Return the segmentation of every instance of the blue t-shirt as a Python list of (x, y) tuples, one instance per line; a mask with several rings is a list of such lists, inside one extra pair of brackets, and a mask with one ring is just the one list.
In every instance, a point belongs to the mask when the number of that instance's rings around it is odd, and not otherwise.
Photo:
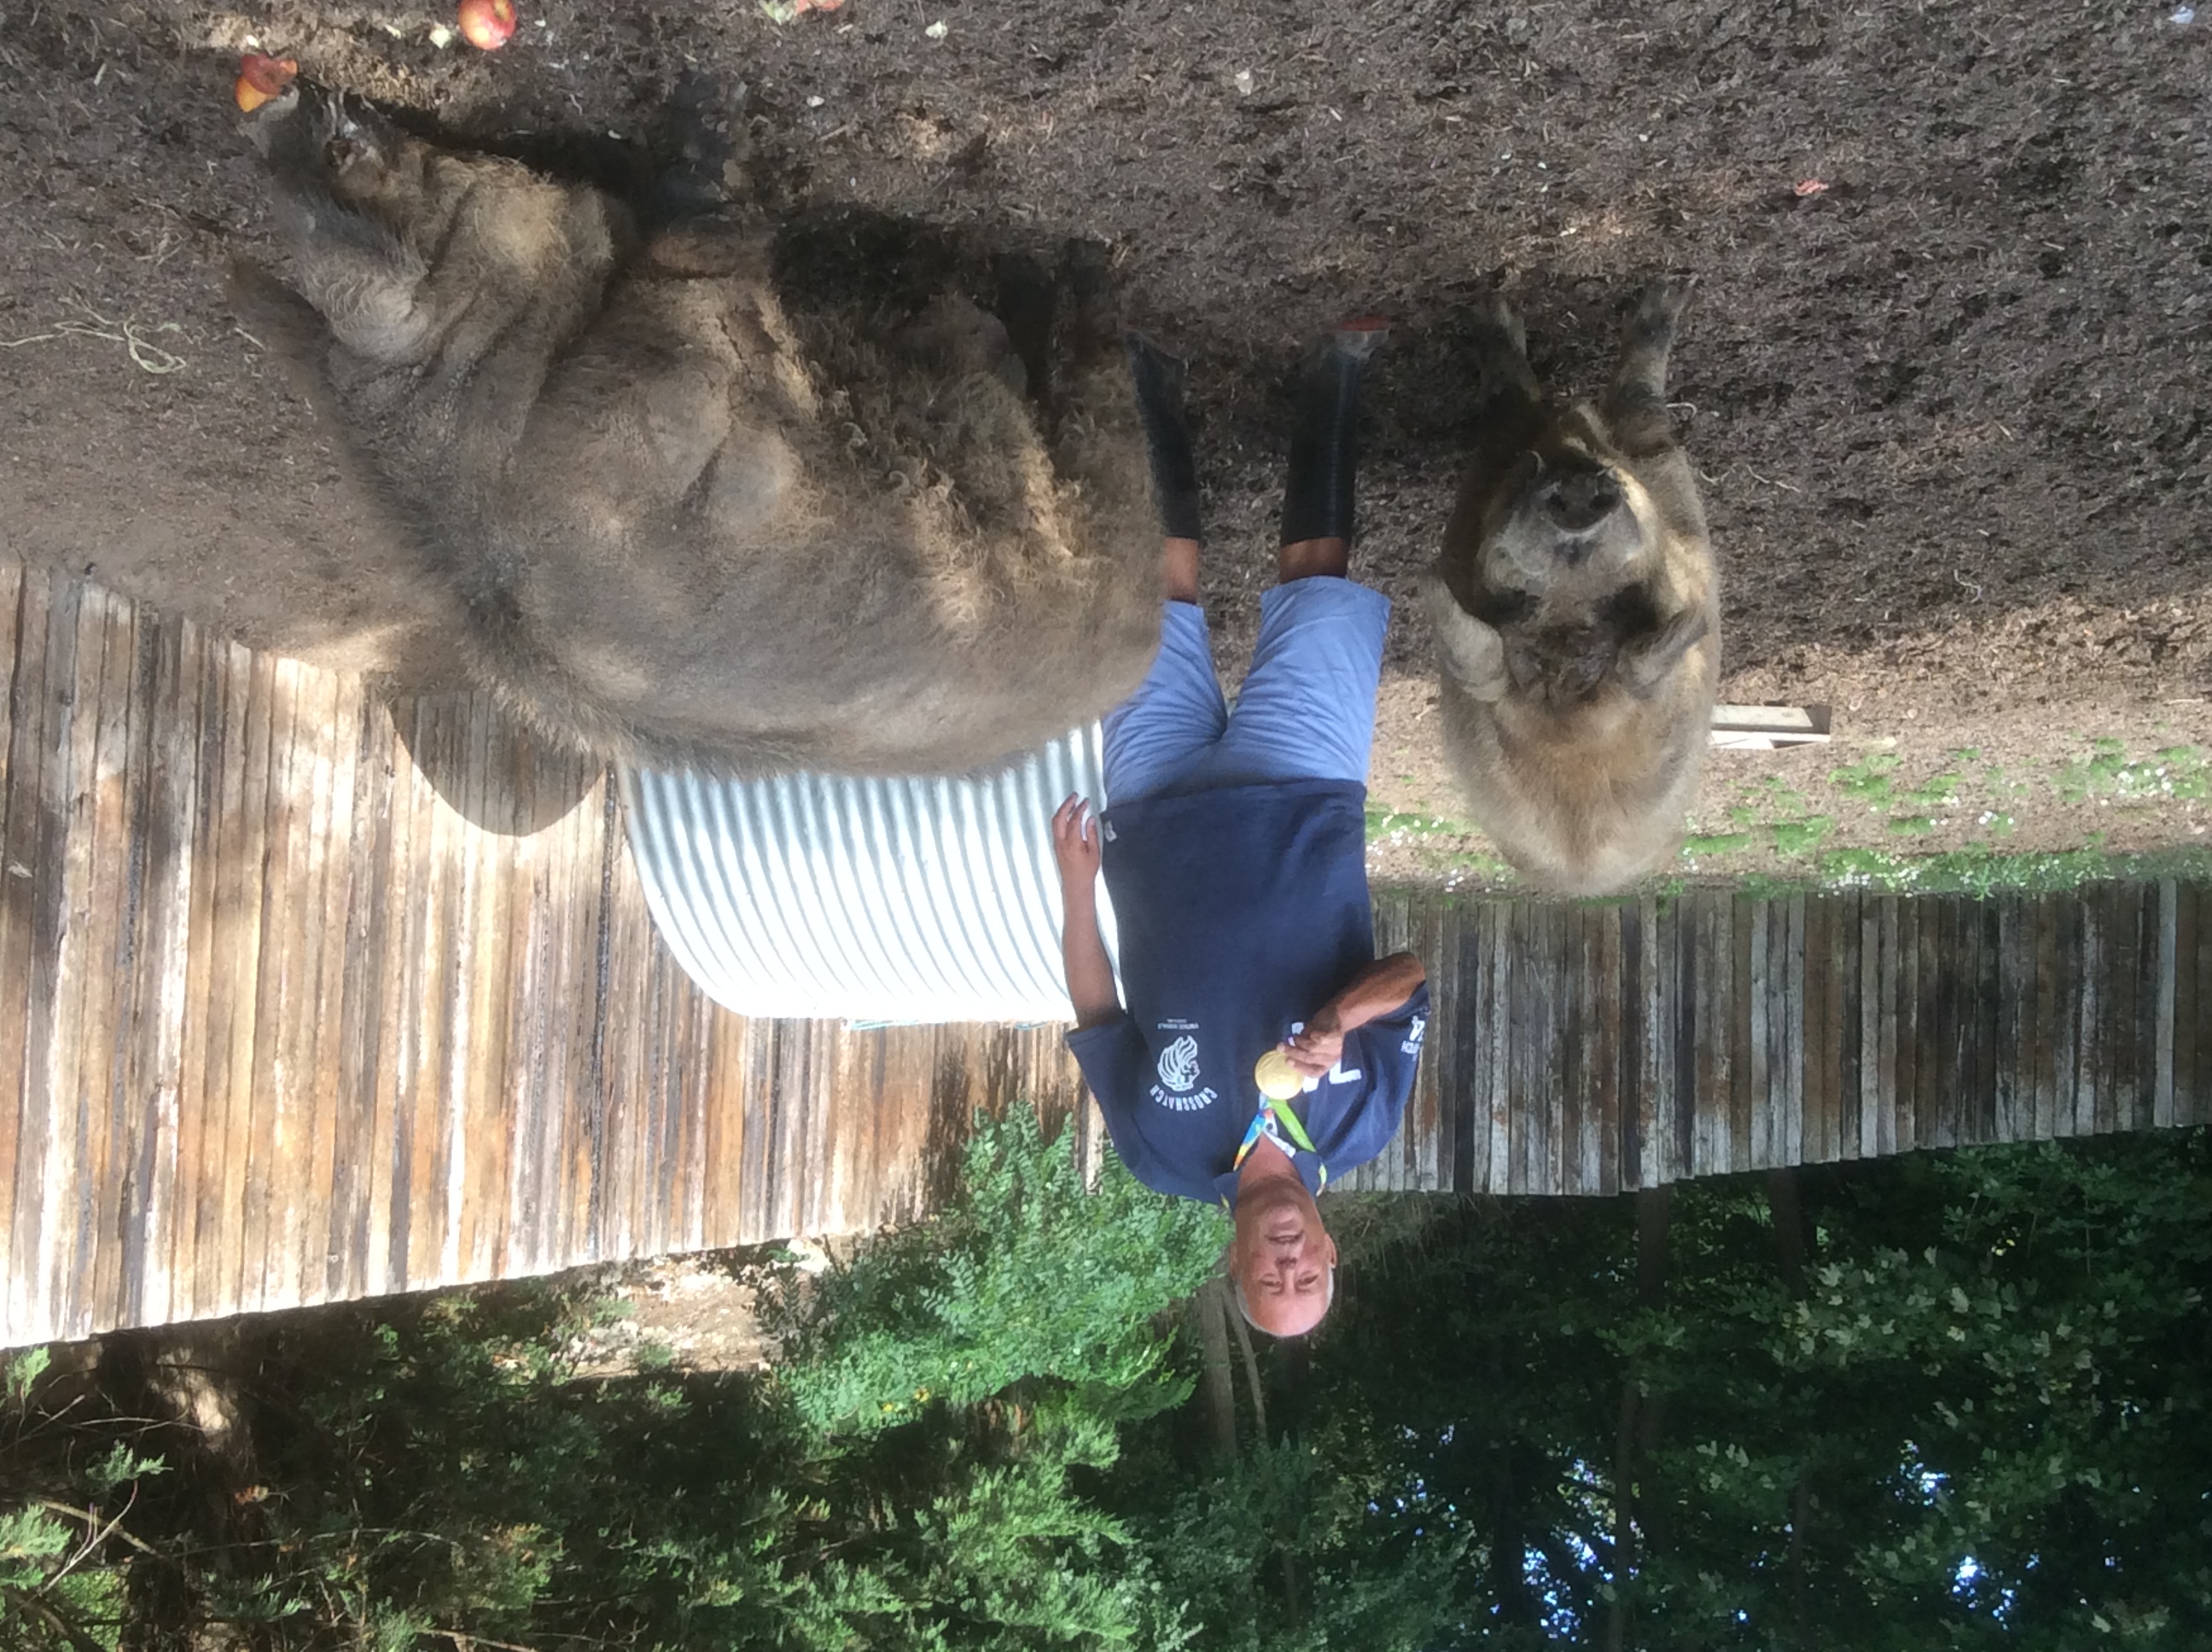
[[(1364, 787), (1354, 783), (1310, 780), (1210, 790), (1116, 805), (1105, 814), (1102, 861), (1117, 925), (1125, 1014), (1067, 1036), (1119, 1155), (1140, 1182), (1169, 1194), (1233, 1204), (1235, 1154), (1260, 1106), (1254, 1065), (1375, 959), (1372, 917), (1364, 862)], [(1376, 1156), (1396, 1133), (1415, 1073), (1431, 1000), (1425, 983), (1397, 1011), (1348, 1033), (1338, 1066), (1290, 1103), (1317, 1151), (1292, 1156), (1309, 1189)]]

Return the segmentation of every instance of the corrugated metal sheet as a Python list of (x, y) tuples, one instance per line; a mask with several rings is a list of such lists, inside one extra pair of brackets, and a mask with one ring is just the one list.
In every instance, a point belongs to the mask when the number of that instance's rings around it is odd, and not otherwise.
[[(797, 775), (744, 782), (653, 770), (623, 771), (630, 844), (647, 901), (665, 940), (690, 975), (719, 1003), (742, 1014), (883, 1023), (1065, 1021), (1069, 1014), (1060, 953), (1060, 903), (1049, 827), (1052, 813), (1071, 793), (1103, 802), (1099, 730), (1079, 729), (1000, 774), (983, 778), (856, 779)], [(1101, 885), (1101, 919), (1112, 947), (1112, 915)]]

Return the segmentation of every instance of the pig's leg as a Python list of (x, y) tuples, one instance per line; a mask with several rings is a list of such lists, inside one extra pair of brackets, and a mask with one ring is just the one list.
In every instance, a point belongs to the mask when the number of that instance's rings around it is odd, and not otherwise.
[(1635, 458), (1662, 451), (1674, 443), (1672, 425), (1666, 408), (1665, 388), (1669, 354), (1676, 322), (1692, 288), (1688, 280), (1661, 279), (1648, 283), (1624, 327), (1620, 361), (1601, 410), (1615, 442), (1626, 454)]
[(1502, 297), (1493, 295), (1475, 319), (1473, 334), (1474, 354), (1480, 380), (1478, 396), (1486, 403), (1500, 400), (1516, 401), (1533, 407), (1541, 400), (1541, 391), (1526, 354), (1525, 330), (1519, 316)]
[(428, 270), (386, 224), (344, 203), (337, 196), (341, 173), (381, 167), (394, 139), (380, 120), (364, 111), (349, 110), (339, 95), (302, 81), (248, 126), (249, 136), (265, 160), (274, 182), (278, 230), (294, 253), (303, 296), (325, 317), (341, 344), (373, 361), (398, 363), (417, 360), (427, 349), (434, 328), (420, 299)]
[(1005, 375), (1018, 390), (1025, 391), (1041, 412), (1048, 413), (1052, 400), (1052, 341), (1057, 294), (1053, 280), (1037, 260), (1025, 253), (1009, 253), (994, 259), (997, 289), (993, 310), (1006, 331), (1011, 353), (1010, 364), (1018, 364), (1018, 371), (1008, 371)]
[(744, 86), (728, 88), (718, 76), (686, 72), (674, 88), (667, 118), (673, 157), (655, 184), (651, 203), (653, 218), (659, 227), (715, 214), (732, 205), (743, 186), (749, 148)]

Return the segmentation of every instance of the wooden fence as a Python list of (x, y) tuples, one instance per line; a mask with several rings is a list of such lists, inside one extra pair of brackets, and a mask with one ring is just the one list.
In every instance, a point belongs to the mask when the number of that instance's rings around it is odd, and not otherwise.
[(1377, 902), (1382, 944), (1419, 951), (1428, 963), (1437, 1011), (1419, 1095), (1394, 1148), (1348, 1180), (1349, 1187), (1603, 1195), (1692, 1176), (1977, 1144), (2195, 1124), (2212, 1120), (2212, 884), (2172, 881), (2091, 884), (2062, 893), (1911, 896), (1856, 892), (1754, 898), (1716, 887), (1613, 902), (1461, 901), (1386, 892)]
[[(916, 1213), (936, 1194), (974, 1110), (1028, 1098), (1048, 1116), (1076, 1116), (1086, 1167), (1103, 1149), (1057, 1029), (954, 1027), (860, 1031), (817, 1023), (749, 1022), (706, 1001), (654, 939), (605, 773), (518, 744), (479, 701), (384, 704), (351, 679), (250, 652), (71, 580), (0, 562), (0, 1345), (553, 1270), (586, 1262), (863, 1228)], [(1599, 1194), (1695, 1174), (1936, 1145), (2197, 1121), (2212, 1089), (2212, 898), (2172, 883), (1985, 902), (1850, 895), (1758, 901), (1701, 890), (1676, 901), (1584, 905), (1385, 895), (1377, 908), (1384, 940), (1422, 951), (1437, 988), (1431, 1051), (1399, 1141), (1354, 1186)]]
[(563, 1268), (585, 1262), (863, 1228), (920, 1212), (976, 1108), (1027, 1096), (1048, 1114), (1075, 1111), (1081, 1082), (1054, 1029), (952, 1026), (850, 1033), (833, 1024), (745, 1021), (705, 999), (655, 940), (604, 771), (535, 756), (476, 700), (386, 706), (352, 679), (250, 652), (70, 580), (0, 562), (0, 1345)]

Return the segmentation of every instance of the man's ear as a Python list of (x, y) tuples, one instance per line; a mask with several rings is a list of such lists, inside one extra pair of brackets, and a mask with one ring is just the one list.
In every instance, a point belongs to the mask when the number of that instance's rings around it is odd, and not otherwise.
[(1493, 703), (1504, 697), (1510, 685), (1504, 645), (1496, 629), (1465, 611), (1440, 576), (1431, 572), (1421, 579), (1421, 594), (1435, 634), (1440, 665), (1474, 699)]

